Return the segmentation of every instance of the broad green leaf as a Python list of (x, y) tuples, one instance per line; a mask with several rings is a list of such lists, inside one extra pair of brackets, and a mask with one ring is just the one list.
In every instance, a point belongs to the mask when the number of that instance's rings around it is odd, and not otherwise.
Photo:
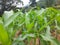
[(15, 18), (19, 15), (20, 15), (20, 12), (18, 12), (14, 14), (10, 17), (4, 22), (4, 26), (6, 27), (13, 22)]
[(11, 11), (5, 11), (3, 15), (4, 21), (8, 20), (14, 13), (12, 9)]
[(28, 25), (27, 29), (28, 31), (32, 29), (34, 25), (34, 22), (33, 22), (29, 24)]
[(6, 30), (5, 29), (3, 24), (1, 22), (0, 24), (0, 41), (2, 44), (3, 45), (11, 45), (10, 39)]

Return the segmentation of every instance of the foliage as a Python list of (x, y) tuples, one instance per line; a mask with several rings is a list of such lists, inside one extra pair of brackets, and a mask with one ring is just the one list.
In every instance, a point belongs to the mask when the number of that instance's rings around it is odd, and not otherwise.
[[(3, 17), (0, 20), (2, 19), (2, 21), (0, 21), (0, 22), (2, 22), (2, 23), (0, 23), (0, 26), (1, 28), (0, 29), (1, 32), (0, 34), (2, 34), (2, 35), (0, 35), (0, 37), (1, 37), (0, 39), (3, 45), (9, 45), (9, 44), (7, 44), (8, 42), (11, 43), (12, 45), (25, 45), (24, 40), (26, 40), (27, 39), (28, 43), (32, 37), (33, 38), (36, 39), (38, 36), (41, 40), (40, 40), (42, 45), (50, 45), (52, 43), (53, 45), (59, 45), (59, 42), (51, 36), (51, 33), (50, 32), (52, 30), (56, 28), (56, 30), (60, 30), (59, 26), (60, 27), (60, 22), (59, 19), (60, 19), (60, 13), (59, 13), (60, 11), (53, 8), (46, 8), (46, 9), (41, 9), (41, 10), (34, 10), (34, 9), (31, 9), (31, 10), (25, 13), (22, 13), (20, 10), (18, 12), (13, 12), (14, 11), (6, 12), (6, 13), (4, 13)], [(17, 37), (15, 36), (17, 31), (22, 31), (22, 33), (20, 35), (17, 35)], [(4, 37), (4, 35), (6, 36)], [(2, 37), (2, 40), (1, 40)], [(49, 41), (49, 44), (48, 44)], [(3, 23), (3, 25), (2, 24)], [(8, 35), (10, 35), (8, 36)], [(10, 40), (12, 40), (10, 41)], [(45, 43), (45, 42), (47, 42)], [(12, 43), (11, 42), (12, 42)]]
[(11, 45), (11, 41), (9, 37), (9, 35), (5, 29), (1, 18), (0, 19), (0, 45)]

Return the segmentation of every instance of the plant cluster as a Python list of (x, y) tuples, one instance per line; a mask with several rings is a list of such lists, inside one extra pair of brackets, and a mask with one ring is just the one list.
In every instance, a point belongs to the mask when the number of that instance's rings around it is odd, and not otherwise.
[[(2, 45), (32, 45), (29, 43), (35, 42), (32, 44), (34, 45), (41, 45), (39, 44), (44, 45), (60, 45), (59, 42), (60, 41), (56, 41), (58, 40), (51, 35), (51, 31), (55, 30), (57, 32), (59, 29), (60, 31), (60, 10), (57, 10), (53, 8), (45, 8), (47, 9), (43, 9), (37, 10), (31, 9), (30, 11), (23, 13), (19, 10), (16, 12), (12, 11), (12, 10), (8, 12), (3, 13), (5, 14), (0, 18), (0, 44)], [(32, 42), (31, 41), (32, 39)], [(27, 41), (27, 44), (26, 43)]]

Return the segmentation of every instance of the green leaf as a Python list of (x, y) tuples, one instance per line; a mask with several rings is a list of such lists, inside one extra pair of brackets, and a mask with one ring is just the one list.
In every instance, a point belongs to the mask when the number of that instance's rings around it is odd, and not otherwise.
[(3, 24), (1, 22), (0, 25), (0, 41), (2, 45), (11, 45), (10, 39), (6, 30), (5, 29)]
[(29, 24), (28, 25), (27, 29), (28, 31), (32, 29), (34, 25), (34, 22), (33, 22)]
[(20, 15), (20, 12), (18, 12), (14, 14), (10, 17), (4, 22), (4, 26), (6, 27), (11, 24), (14, 20), (14, 18), (15, 20), (17, 16)]

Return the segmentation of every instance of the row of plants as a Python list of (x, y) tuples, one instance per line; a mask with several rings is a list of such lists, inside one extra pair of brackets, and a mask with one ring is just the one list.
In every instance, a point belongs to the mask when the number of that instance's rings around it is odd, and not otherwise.
[(56, 10), (56, 9), (50, 7), (50, 8), (43, 9), (37, 10), (33, 9), (33, 8), (27, 12), (23, 13), (19, 10), (16, 12), (15, 12), (12, 10), (8, 12), (5, 12), (3, 16), (1, 17), (0, 18), (0, 45), (60, 45), (60, 44), (57, 38), (56, 40), (56, 37), (58, 36), (54, 35), (52, 36), (51, 30), (53, 33), (55, 30), (56, 34), (59, 34), (56, 32), (59, 32), (60, 30), (60, 10)]

